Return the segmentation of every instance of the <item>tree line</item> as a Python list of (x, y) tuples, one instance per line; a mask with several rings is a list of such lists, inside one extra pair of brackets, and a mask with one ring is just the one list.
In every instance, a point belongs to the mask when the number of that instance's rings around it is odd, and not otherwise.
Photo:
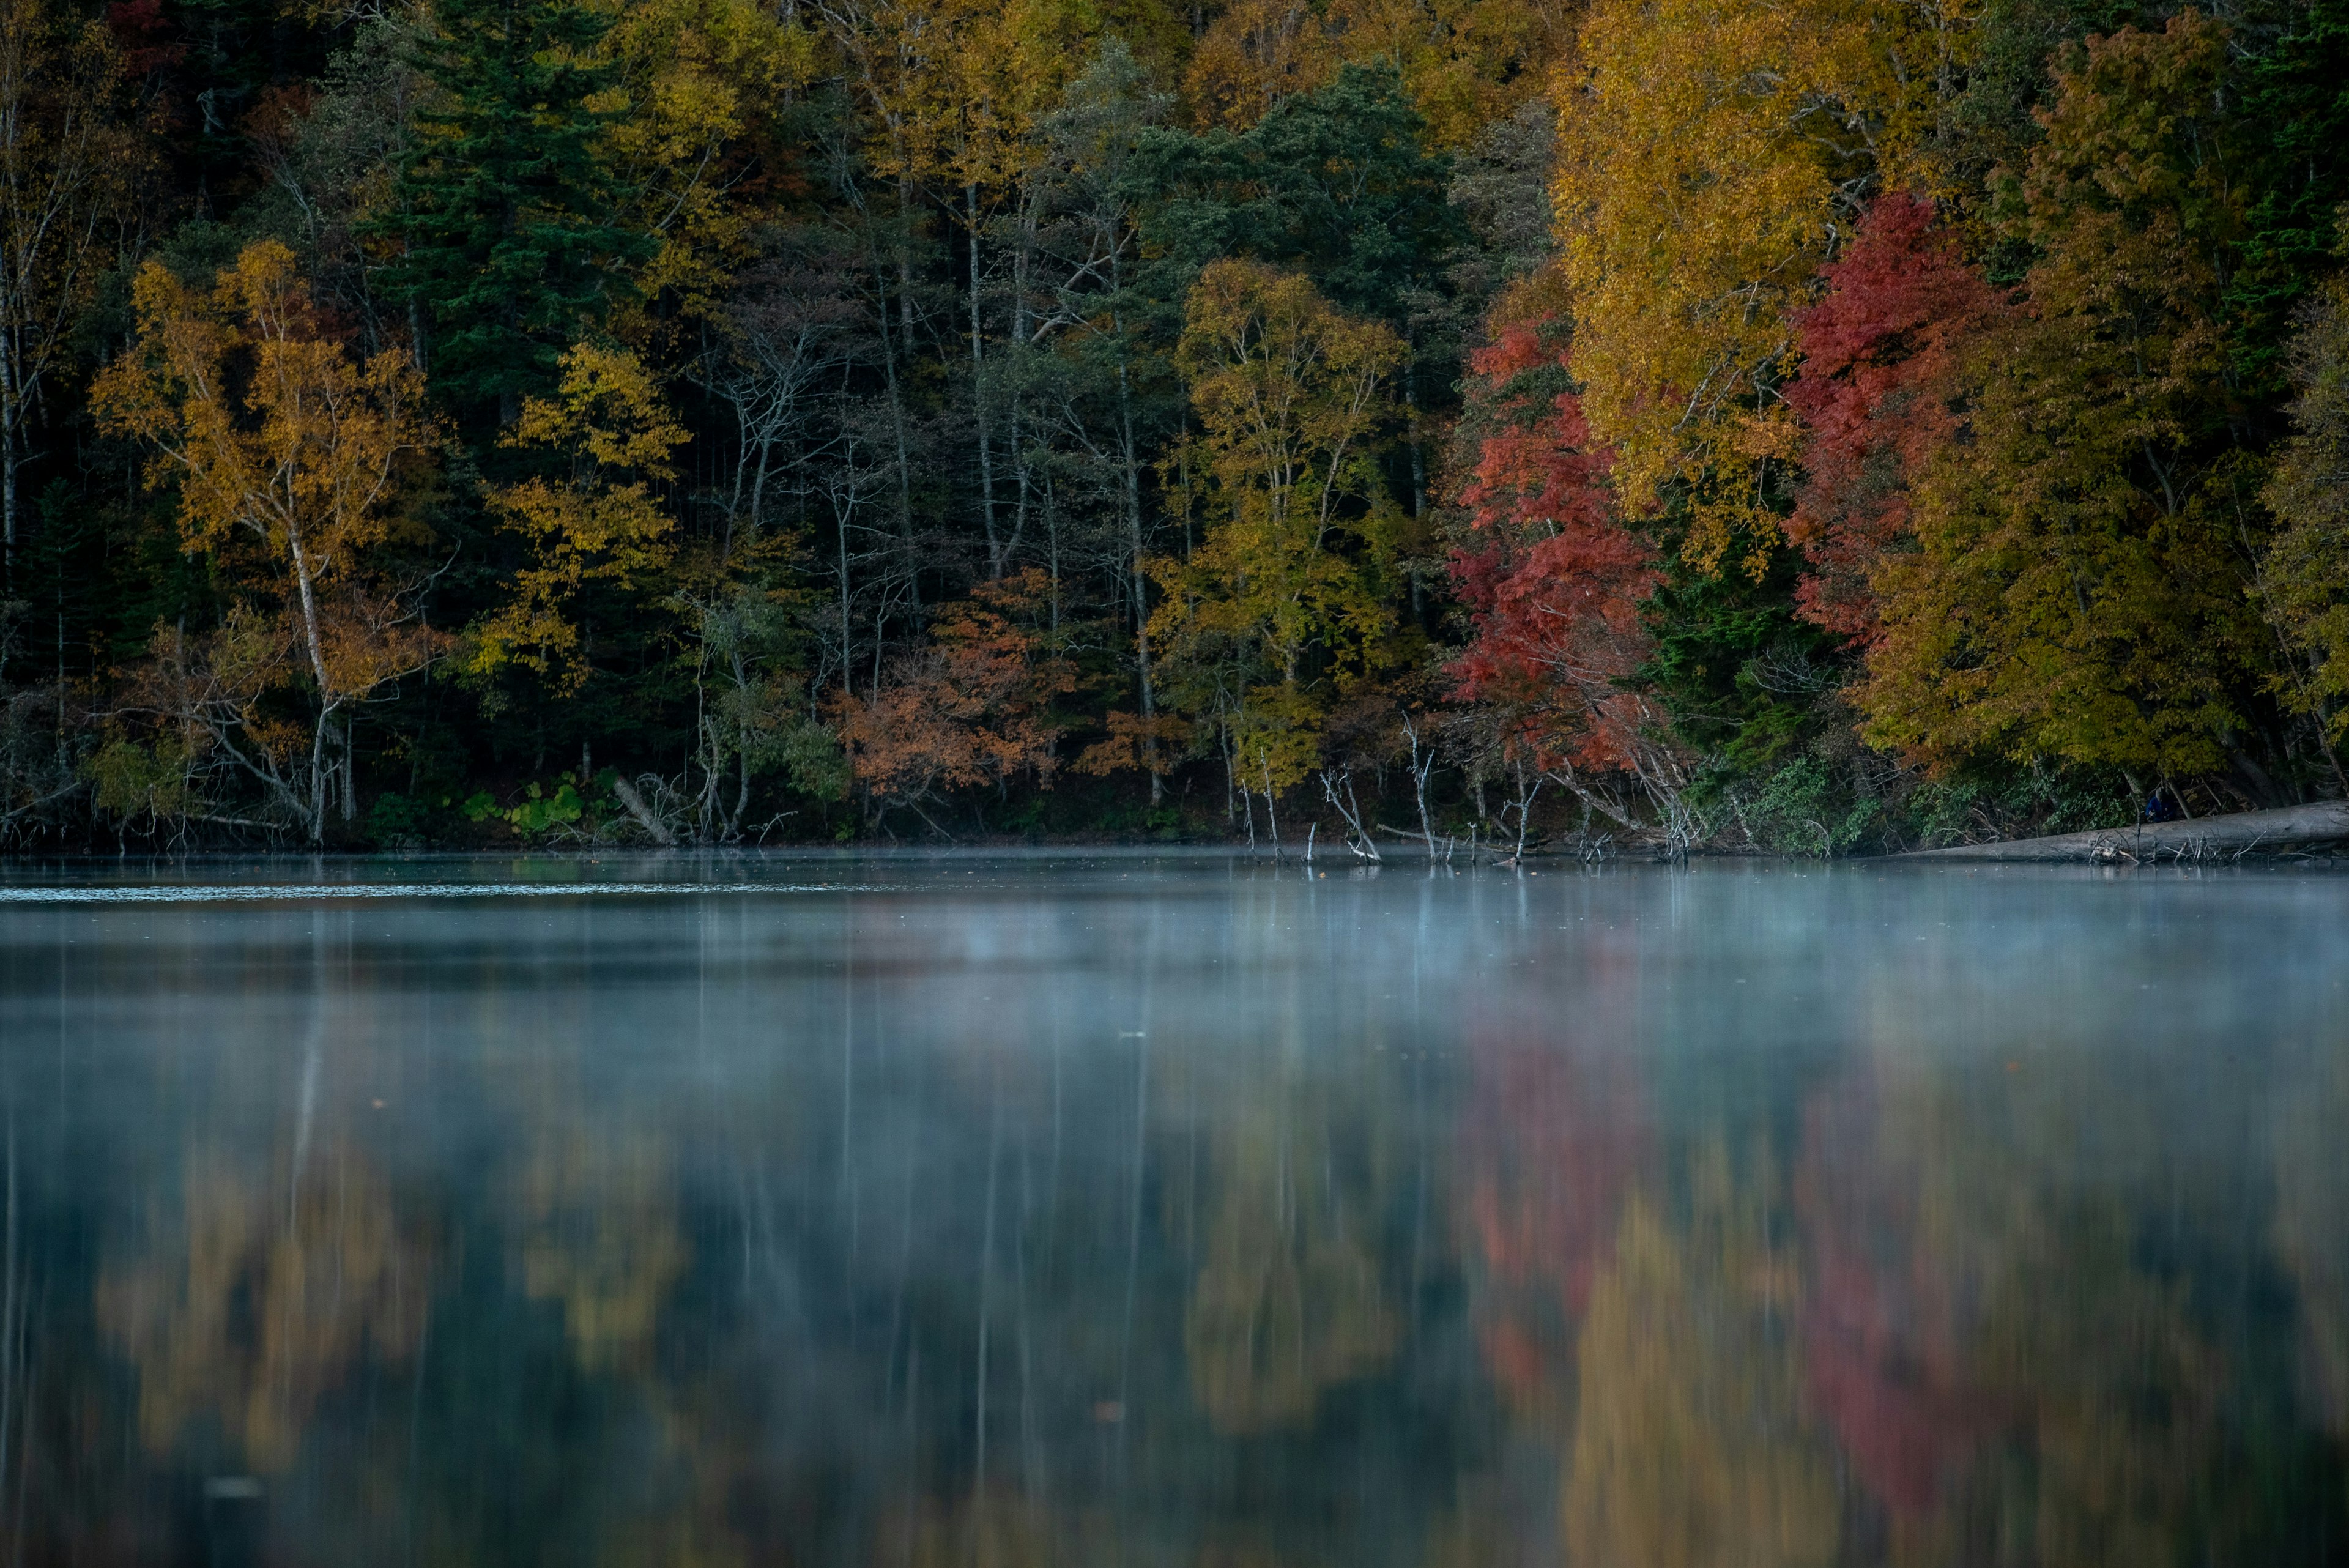
[(2349, 16), (2338, 0), (2257, 0), (2212, 10), (2075, 0), (442, 0), (431, 5), (280, 7), (257, 0), (13, 0), (0, 10), (0, 829), (11, 846), (799, 841), (1079, 833), (1342, 841), (1363, 857), (1406, 842), (1848, 852), (2337, 794), (2349, 712), (2349, 284), (2344, 281)]

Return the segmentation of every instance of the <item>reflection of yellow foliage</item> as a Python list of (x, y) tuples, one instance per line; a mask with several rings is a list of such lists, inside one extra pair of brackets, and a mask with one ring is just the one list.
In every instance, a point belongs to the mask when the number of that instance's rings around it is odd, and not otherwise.
[(2349, 1437), (2349, 1189), (2343, 1184), (2339, 1129), (2349, 1123), (2349, 1057), (2329, 1052), (2313, 1093), (2302, 1088), (2288, 1096), (2275, 1142), (2277, 1207), (2274, 1231), (2277, 1249), (2299, 1287), (2303, 1341), (2313, 1384), (2311, 1402), (2327, 1429), (2337, 1437)]
[(1193, 1393), (1220, 1431), (1256, 1433), (1309, 1419), (1322, 1391), (1371, 1371), (1392, 1352), (1397, 1325), (1382, 1297), (1375, 1258), (1361, 1231), (1374, 1221), (1376, 1207), (1367, 1181), (1347, 1182), (1331, 1155), (1326, 1126), (1274, 1097), (1237, 1115), (1216, 1141), (1216, 1188), (1203, 1265), (1185, 1316), (1185, 1335)]
[(2218, 1452), (2215, 1404), (2223, 1367), (2190, 1325), (2184, 1286), (2159, 1282), (2129, 1262), (2127, 1221), (2117, 1210), (2075, 1219), (2049, 1238), (2054, 1248), (2010, 1276), (1986, 1310), (1979, 1356), (1982, 1378), (2010, 1402), (2032, 1411), (2037, 1459), (2036, 1561), (2084, 1568), (2156, 1568), (2200, 1560), (2190, 1521)]
[(674, 1183), (666, 1150), (643, 1135), (596, 1138), (575, 1127), (568, 1136), (539, 1144), (521, 1178), (524, 1289), (533, 1299), (561, 1301), (568, 1334), (583, 1364), (595, 1369), (637, 1367), (649, 1351), (661, 1304), (688, 1258), (677, 1221)]
[(1062, 1522), (1017, 1495), (991, 1490), (948, 1502), (927, 1501), (912, 1516), (889, 1519), (875, 1537), (873, 1562), (902, 1568), (1021, 1568), (1069, 1559), (1055, 1549), (1056, 1524)]
[(1796, 1420), (1796, 1358), (1787, 1339), (1784, 1272), (1738, 1223), (1727, 1223), (1701, 1189), (1694, 1238), (1675, 1238), (1645, 1199), (1627, 1206), (1613, 1262), (1595, 1284), (1578, 1349), (1581, 1388), (1563, 1519), (1571, 1562), (1671, 1568), (1734, 1563), (1761, 1568), (1830, 1562), (1837, 1545), (1837, 1501), (1822, 1454)]
[(212, 1415), (257, 1469), (281, 1469), (294, 1459), (305, 1424), (320, 1398), (337, 1386), (364, 1353), (396, 1361), (411, 1351), (422, 1324), (430, 1269), (429, 1250), (396, 1221), (388, 1184), (357, 1151), (344, 1145), (310, 1156), (300, 1171), (262, 1181), (216, 1150), (191, 1156), (182, 1177), (180, 1214), (157, 1213), (152, 1227), (164, 1242), (141, 1260), (102, 1269), (97, 1291), (99, 1324), (139, 1367), (140, 1435), (151, 1450), (165, 1452), (190, 1422)]

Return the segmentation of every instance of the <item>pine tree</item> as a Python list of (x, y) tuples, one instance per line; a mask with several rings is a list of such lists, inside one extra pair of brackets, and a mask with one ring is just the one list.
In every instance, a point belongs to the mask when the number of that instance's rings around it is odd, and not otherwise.
[(2240, 269), (2230, 281), (2231, 302), (2243, 317), (2243, 349), (2254, 370), (2271, 376), (2281, 368), (2279, 351), (2295, 305), (2305, 296), (2312, 278), (2327, 271), (2335, 236), (2336, 214), (2349, 196), (2349, 163), (2339, 155), (2344, 137), (2349, 137), (2349, 0), (2310, 0), (2271, 49), (2241, 67), (2245, 122), (2262, 127)]
[(656, 241), (622, 225), (626, 192), (597, 154), (605, 118), (596, 102), (615, 74), (595, 54), (610, 16), (571, 0), (447, 0), (438, 9), (436, 36), (419, 49), (417, 66), (438, 89), (400, 169), (394, 201), (377, 228), (400, 248), (391, 281), (409, 296), (421, 358), (441, 393), (458, 408), (495, 406), (501, 424), (513, 424), (526, 398), (553, 392), (561, 355), (632, 290), (629, 271), (654, 253)]

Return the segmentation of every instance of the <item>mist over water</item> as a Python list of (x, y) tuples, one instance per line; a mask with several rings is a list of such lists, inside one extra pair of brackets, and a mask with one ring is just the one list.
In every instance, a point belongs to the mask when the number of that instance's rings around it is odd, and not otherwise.
[(2349, 879), (2318, 875), (1722, 867), (1502, 872), (1170, 857), (235, 863), (146, 877), (14, 871), (0, 898), (0, 1559), (23, 1562), (1347, 1565), (2325, 1563), (2349, 1557)]

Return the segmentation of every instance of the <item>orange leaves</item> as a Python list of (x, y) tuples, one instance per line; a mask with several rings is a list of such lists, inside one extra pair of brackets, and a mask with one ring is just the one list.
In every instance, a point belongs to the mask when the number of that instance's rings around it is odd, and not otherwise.
[(421, 410), (422, 382), (403, 352), (393, 348), (360, 365), (326, 327), (285, 245), (267, 240), (248, 247), (207, 293), (191, 290), (157, 261), (145, 265), (133, 286), (138, 336), (131, 348), (99, 375), (92, 394), (104, 429), (152, 442), (169, 461), (151, 477), (176, 476), (181, 487), (182, 529), (191, 547), (217, 548), (241, 530), (314, 581), (346, 572), (361, 550), (388, 537), (399, 521), (392, 504), (409, 471), (421, 465), (432, 431)]
[(837, 727), (854, 774), (873, 796), (914, 805), (945, 790), (999, 784), (1028, 774), (1048, 787), (1059, 765), (1053, 748), (1060, 729), (1050, 711), (1053, 699), (1075, 689), (1074, 673), (1022, 619), (1032, 618), (1050, 590), (1045, 574), (1031, 568), (938, 608), (929, 646), (897, 665), (868, 701), (844, 694), (837, 700)]
[(1107, 737), (1086, 748), (1074, 764), (1077, 773), (1101, 777), (1123, 771), (1149, 768), (1162, 774), (1169, 770), (1172, 756), (1178, 754), (1187, 727), (1182, 720), (1166, 714), (1146, 716), (1124, 711), (1112, 711), (1104, 717)]

